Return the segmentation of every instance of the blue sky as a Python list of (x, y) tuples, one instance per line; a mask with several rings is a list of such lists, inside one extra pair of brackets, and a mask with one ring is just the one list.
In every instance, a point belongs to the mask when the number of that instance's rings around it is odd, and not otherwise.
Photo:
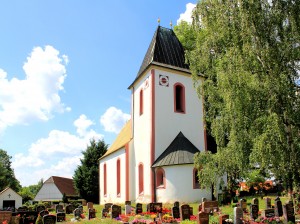
[(5, 150), (12, 158), (12, 164), (17, 178), (23, 186), (35, 184), (42, 178), (45, 180), (54, 175), (65, 177), (72, 177), (75, 169), (80, 163), (79, 161), (91, 138), (103, 139), (107, 144), (111, 144), (123, 125), (130, 117), (130, 106), (131, 93), (127, 88), (135, 78), (154, 33), (158, 25), (157, 18), (161, 20), (160, 26), (170, 27), (170, 20), (175, 26), (180, 19), (189, 20), (192, 7), (197, 1), (149, 0), (114, 1), (102, 0), (26, 0), (9, 0), (0, 3), (0, 148)]

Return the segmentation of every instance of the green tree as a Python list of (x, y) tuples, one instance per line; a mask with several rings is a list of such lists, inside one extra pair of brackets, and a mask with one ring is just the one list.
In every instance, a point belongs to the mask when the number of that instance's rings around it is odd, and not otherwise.
[(29, 201), (34, 199), (34, 196), (32, 192), (31, 192), (29, 187), (22, 187), (22, 189), (18, 192), (22, 198), (23, 204), (24, 204)]
[[(247, 0), (202, 0), (197, 4), (194, 14), (195, 22), (191, 26), (195, 31), (196, 35), (194, 47), (186, 53), (194, 77), (201, 75), (206, 79), (198, 86), (199, 93), (205, 100), (205, 119), (212, 135), (215, 139), (218, 147), (218, 153), (209, 156), (211, 160), (207, 161), (205, 153), (199, 153), (195, 158), (195, 165), (199, 167), (200, 180), (202, 185), (210, 186), (214, 182), (223, 174), (228, 174), (229, 181), (246, 176), (253, 167), (258, 167), (265, 172), (274, 174), (276, 178), (284, 181), (290, 190), (300, 184), (299, 156), (300, 152), (300, 101), (299, 86), (295, 83), (299, 78), (300, 40), (299, 36), (300, 28), (299, 4), (292, 0), (259, 0), (255, 1)], [(217, 172), (207, 180), (206, 165), (211, 169), (217, 165)]]
[(86, 151), (83, 151), (83, 159), (81, 159), (81, 165), (78, 166), (73, 177), (76, 189), (82, 198), (90, 202), (99, 203), (99, 168), (98, 159), (106, 153), (108, 146), (103, 140), (95, 141), (94, 139), (90, 141), (90, 145), (87, 147)]
[(0, 150), (0, 190), (2, 190), (6, 187), (10, 187), (17, 192), (21, 189), (21, 187), (20, 183), (15, 177), (14, 171), (11, 167), (11, 159), (12, 157), (7, 154), (7, 152), (1, 149)]

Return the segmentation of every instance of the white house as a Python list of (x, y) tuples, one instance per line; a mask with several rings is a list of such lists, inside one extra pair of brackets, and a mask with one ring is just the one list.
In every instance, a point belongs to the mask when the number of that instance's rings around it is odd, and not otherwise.
[[(211, 189), (201, 189), (198, 183), (197, 171), (194, 167), (194, 161), (193, 157), (196, 152), (207, 150), (206, 135), (203, 118), (203, 102), (197, 95), (188, 65), (185, 63), (184, 50), (172, 29), (158, 26), (137, 75), (129, 87), (132, 94), (132, 110), (131, 119), (124, 127), (105, 155), (99, 159), (99, 174), (100, 200), (101, 204), (109, 202), (122, 203), (126, 200), (144, 203), (156, 202), (171, 203), (178, 201), (187, 203), (200, 201), (202, 197), (212, 199)], [(199, 75), (199, 83), (204, 79)]]
[(65, 193), (67, 197), (75, 197), (78, 195), (75, 190), (74, 186), (73, 179), (55, 176), (52, 176), (44, 182), (41, 188), (37, 194), (34, 199), (34, 201), (61, 201), (64, 193)]
[(12, 189), (9, 187), (8, 187), (4, 189), (4, 190), (0, 192), (0, 210), (6, 210), (9, 208), (16, 208), (16, 209), (22, 206), (22, 197)]

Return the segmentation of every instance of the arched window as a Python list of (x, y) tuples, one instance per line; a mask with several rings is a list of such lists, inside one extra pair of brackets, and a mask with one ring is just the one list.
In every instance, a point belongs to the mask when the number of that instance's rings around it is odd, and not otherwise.
[(174, 111), (180, 113), (185, 113), (185, 88), (181, 83), (177, 83), (175, 84), (174, 85)]
[(200, 186), (198, 173), (198, 169), (194, 168), (193, 171), (193, 189), (200, 189), (201, 187)]
[(144, 192), (144, 170), (143, 165), (141, 162), (138, 167), (139, 183), (139, 194), (143, 194)]
[(103, 194), (104, 192), (104, 197), (106, 197), (107, 193), (107, 168), (105, 163), (103, 166), (103, 171), (104, 185), (104, 191)]
[(121, 182), (120, 177), (120, 159), (118, 159), (117, 162), (117, 182), (116, 180), (117, 186), (117, 197), (120, 197), (120, 192), (121, 194), (120, 189), (120, 184), (121, 186), (120, 180)]
[(156, 187), (159, 188), (165, 188), (165, 172), (163, 168), (158, 168), (156, 171)]
[(139, 96), (140, 94), (139, 98), (140, 96), (140, 115), (144, 114), (143, 113), (143, 91), (141, 88)]

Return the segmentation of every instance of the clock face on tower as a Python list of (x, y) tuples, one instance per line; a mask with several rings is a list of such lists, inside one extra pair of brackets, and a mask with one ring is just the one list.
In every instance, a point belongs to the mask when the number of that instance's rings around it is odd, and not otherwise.
[(168, 87), (169, 85), (169, 77), (165, 75), (159, 75), (159, 83), (161, 86), (165, 86)]

